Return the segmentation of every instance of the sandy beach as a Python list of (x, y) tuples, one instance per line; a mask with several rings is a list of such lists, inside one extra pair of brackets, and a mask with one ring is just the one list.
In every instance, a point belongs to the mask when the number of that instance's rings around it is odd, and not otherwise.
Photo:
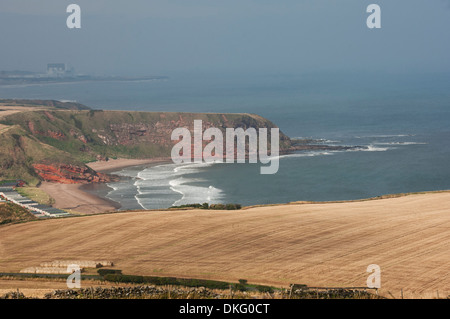
[(122, 169), (126, 167), (143, 165), (148, 164), (153, 164), (158, 163), (169, 162), (171, 158), (154, 158), (150, 159), (110, 159), (107, 161), (99, 161), (85, 164), (96, 171), (104, 173), (112, 172), (113, 171)]
[[(110, 200), (95, 195), (87, 191), (83, 190), (84, 184), (62, 184), (47, 182), (42, 182), (39, 187), (48, 194), (56, 201), (53, 207), (61, 209), (70, 210), (76, 213), (87, 214), (92, 214), (110, 212), (120, 208), (120, 204)], [(153, 159), (114, 159), (106, 161), (99, 161), (86, 164), (91, 168), (99, 172), (105, 173), (109, 173), (126, 167), (167, 162), (168, 158), (157, 158)]]
[(102, 213), (116, 210), (120, 205), (114, 202), (91, 194), (80, 189), (84, 185), (80, 184), (62, 184), (46, 182), (41, 182), (40, 188), (55, 199), (55, 204), (52, 206), (60, 209), (69, 210), (75, 213), (88, 214)]

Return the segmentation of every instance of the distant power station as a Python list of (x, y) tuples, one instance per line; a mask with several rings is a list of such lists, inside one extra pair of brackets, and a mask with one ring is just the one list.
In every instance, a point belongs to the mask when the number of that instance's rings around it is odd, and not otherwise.
[(91, 81), (144, 81), (167, 80), (168, 78), (164, 76), (127, 77), (115, 76), (94, 76), (83, 74), (76, 74), (74, 68), (69, 66), (65, 63), (49, 63), (47, 66), (46, 72), (37, 72), (17, 70), (12, 71), (0, 70), (0, 85), (5, 85), (31, 83), (52, 83), (59, 82), (64, 83), (68, 82)]
[(47, 64), (47, 75), (51, 77), (69, 77), (74, 76), (74, 69), (72, 68), (68, 68), (66, 64), (64, 63), (49, 63), (51, 64)]

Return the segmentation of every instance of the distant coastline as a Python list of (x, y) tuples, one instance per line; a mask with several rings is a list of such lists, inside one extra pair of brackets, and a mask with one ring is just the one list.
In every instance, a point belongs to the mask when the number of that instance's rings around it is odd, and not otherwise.
[(15, 85), (22, 85), (45, 84), (72, 83), (85, 82), (121, 82), (144, 81), (159, 81), (168, 80), (169, 78), (165, 76), (132, 77), (110, 76), (96, 76), (82, 75), (70, 77), (26, 77), (22, 76), (14, 77), (6, 77), (0, 75), (0, 86)]

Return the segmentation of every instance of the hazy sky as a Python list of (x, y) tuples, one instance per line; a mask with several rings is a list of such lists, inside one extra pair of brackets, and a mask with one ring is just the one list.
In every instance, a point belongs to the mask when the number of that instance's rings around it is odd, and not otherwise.
[[(44, 71), (48, 62), (64, 62), (74, 66), (79, 73), (145, 75), (202, 72), (235, 72), (292, 73), (348, 70), (352, 71), (433, 72), (450, 72), (450, 0), (216, 0), (17, 0), (0, 0), (0, 70), (21, 70)], [(80, 4), (82, 11), (82, 28), (77, 30), (66, 28), (66, 6), (72, 3)], [(382, 29), (368, 30), (366, 7), (372, 3), (380, 4), (382, 11)]]

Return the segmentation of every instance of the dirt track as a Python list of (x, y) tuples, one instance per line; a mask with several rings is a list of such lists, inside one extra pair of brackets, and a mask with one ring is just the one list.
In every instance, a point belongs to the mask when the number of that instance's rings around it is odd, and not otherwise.
[(378, 264), (381, 268), (382, 295), (389, 291), (398, 298), (402, 288), (406, 297), (434, 297), (438, 289), (441, 297), (450, 294), (450, 192), (444, 192), (387, 199), (344, 203), (290, 205), (260, 207), (239, 211), (172, 211), (111, 214), (34, 222), (0, 227), (0, 272), (17, 272), (24, 268), (57, 259), (106, 259), (114, 261), (117, 268), (128, 274), (193, 277), (235, 281), (242, 278), (254, 283), (281, 285), (299, 283), (314, 286), (365, 286), (367, 277), (366, 269), (369, 264)]

